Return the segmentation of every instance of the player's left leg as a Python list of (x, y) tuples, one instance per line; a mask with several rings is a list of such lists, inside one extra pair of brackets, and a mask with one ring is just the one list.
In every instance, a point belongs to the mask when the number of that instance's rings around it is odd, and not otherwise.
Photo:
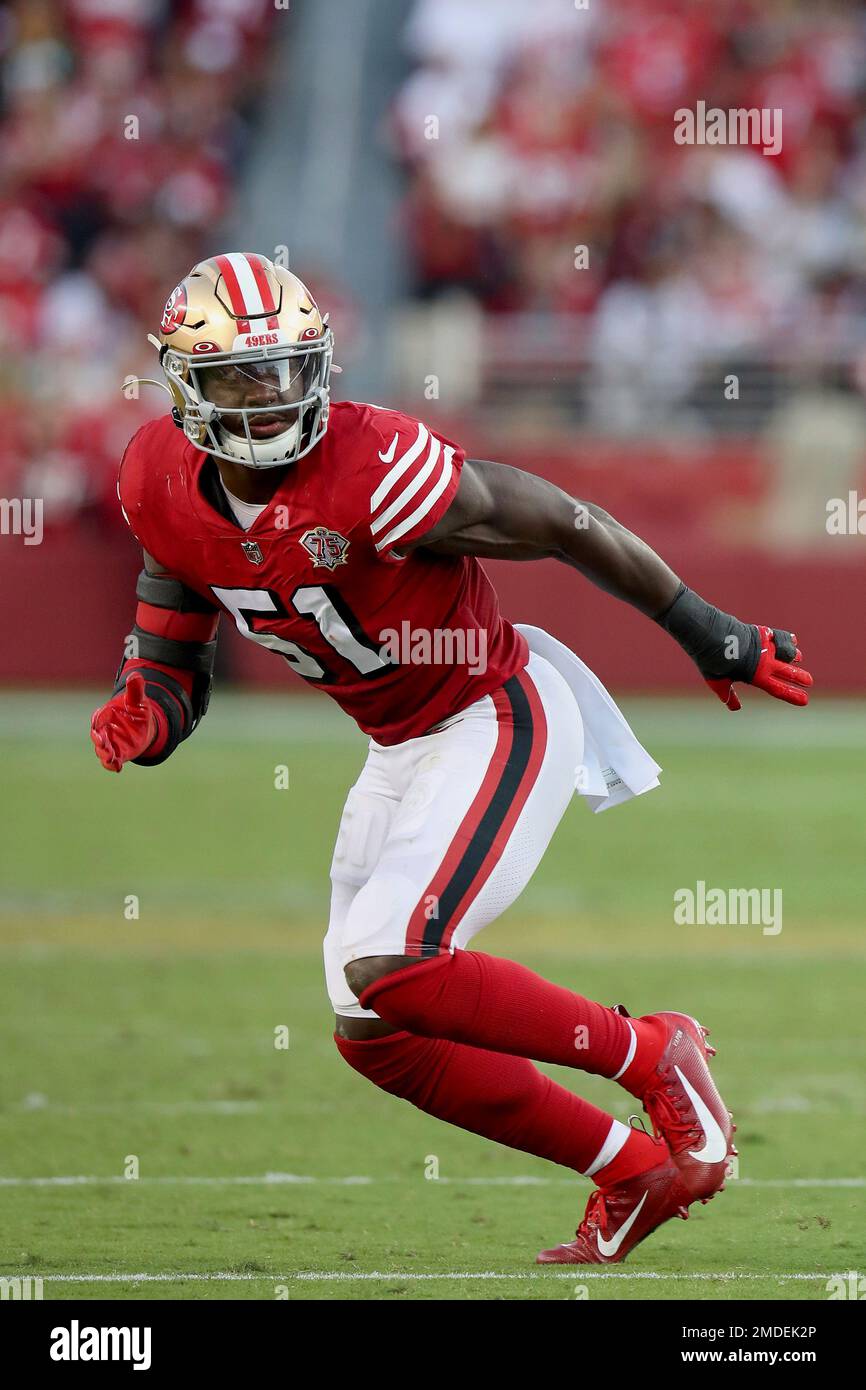
[[(421, 1035), (447, 1039), (517, 1056), (573, 1067), (614, 1079), (643, 1103), (657, 1134), (666, 1138), (693, 1200), (709, 1200), (724, 1184), (728, 1157), (734, 1154), (732, 1118), (709, 1072), (704, 1029), (692, 1016), (667, 1011), (632, 1020), (621, 1006), (611, 1009), (546, 980), (517, 963), (474, 951), (461, 950), (408, 967), (392, 958), (361, 963), (382, 972), (361, 994), (361, 1002), (393, 1025)], [(627, 1026), (623, 1034), (616, 1027), (621, 1021)]]
[(623, 1181), (671, 1159), (666, 1143), (620, 1121), (547, 1077), (527, 1059), (508, 1056), (440, 1039), (418, 1037), (403, 1030), (388, 1036), (358, 1040), (335, 1034), (335, 1044), (346, 1062), (375, 1085), (436, 1118), (516, 1150), (541, 1157), (593, 1179), (597, 1185)]

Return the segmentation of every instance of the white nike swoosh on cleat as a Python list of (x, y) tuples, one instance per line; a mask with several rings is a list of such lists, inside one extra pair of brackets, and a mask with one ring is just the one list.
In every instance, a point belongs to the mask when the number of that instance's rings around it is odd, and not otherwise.
[(674, 1069), (693, 1104), (699, 1121), (704, 1132), (705, 1140), (704, 1147), (697, 1151), (689, 1151), (689, 1155), (696, 1160), (705, 1163), (717, 1163), (727, 1158), (727, 1141), (723, 1132), (714, 1116), (700, 1095), (688, 1081), (679, 1067), (675, 1065)]
[(626, 1236), (635, 1222), (648, 1196), (648, 1192), (645, 1192), (639, 1203), (612, 1238), (608, 1240), (604, 1239), (599, 1229), (597, 1233), (597, 1242), (599, 1251), (603, 1256), (611, 1257), (617, 1253)]
[(395, 432), (394, 436), (390, 445), (385, 453), (379, 452), (378, 456), (383, 463), (390, 463), (394, 458), (399, 437), (399, 433)]

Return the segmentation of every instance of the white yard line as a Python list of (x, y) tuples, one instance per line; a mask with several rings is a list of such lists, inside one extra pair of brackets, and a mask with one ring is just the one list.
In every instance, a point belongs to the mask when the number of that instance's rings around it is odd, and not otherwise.
[[(260, 1175), (228, 1175), (224, 1176), (182, 1175), (141, 1177), (133, 1179), (117, 1175), (17, 1176), (0, 1177), (0, 1187), (52, 1187), (102, 1185), (261, 1186), (278, 1185), (319, 1185), (343, 1187), (404, 1183), (408, 1180), (406, 1175), (388, 1175), (376, 1178), (362, 1175), (336, 1176), (303, 1175), (276, 1172)], [(799, 1189), (804, 1188), (835, 1189), (860, 1189), (866, 1187), (866, 1177), (823, 1178), (817, 1177), (766, 1179), (741, 1178), (729, 1180), (732, 1187)], [(517, 1175), (498, 1177), (444, 1177), (428, 1180), (441, 1185), (465, 1185), (481, 1187), (523, 1187), (574, 1186), (578, 1178), (553, 1178)]]
[[(229, 1100), (162, 1102), (137, 1100), (108, 1103), (58, 1103), (49, 1101), (40, 1093), (33, 1093), (8, 1108), (28, 1114), (58, 1114), (70, 1116), (97, 1114), (128, 1114), (132, 1111), (140, 1110), (159, 1115), (211, 1114), (222, 1115), (252, 1114), (260, 1112), (264, 1106), (261, 1102), (252, 1100)], [(273, 1104), (282, 1104), (275, 1100)]]
[(663, 1273), (647, 1271), (590, 1270), (583, 1266), (575, 1266), (567, 1270), (539, 1272), (456, 1271), (434, 1272), (377, 1271), (368, 1272), (306, 1271), (288, 1273), (246, 1272), (141, 1273), (45, 1274), (39, 1276), (46, 1282), (73, 1283), (163, 1283), (187, 1281), (262, 1282), (280, 1283), (297, 1282), (351, 1282), (374, 1281), (416, 1282), (431, 1281), (514, 1281), (564, 1279), (584, 1279), (636, 1281), (752, 1281), (768, 1279), (784, 1282), (829, 1280), (834, 1277), (847, 1277), (848, 1271), (842, 1276), (830, 1271), (807, 1273), (764, 1273), (732, 1271)]

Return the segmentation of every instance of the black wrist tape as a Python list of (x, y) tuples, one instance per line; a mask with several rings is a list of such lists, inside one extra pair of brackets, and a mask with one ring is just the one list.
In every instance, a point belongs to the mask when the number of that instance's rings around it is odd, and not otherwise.
[(760, 635), (755, 625), (747, 624), (709, 604), (683, 583), (671, 606), (655, 619), (683, 648), (695, 662), (705, 679), (728, 679), (749, 682), (755, 674), (760, 656)]

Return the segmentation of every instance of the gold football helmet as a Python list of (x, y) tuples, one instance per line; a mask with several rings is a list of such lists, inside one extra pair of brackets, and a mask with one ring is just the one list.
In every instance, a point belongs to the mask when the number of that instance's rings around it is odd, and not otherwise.
[(174, 405), (173, 416), (188, 438), (205, 452), (254, 468), (278, 467), (303, 457), (321, 439), (327, 427), (333, 334), (305, 286), (297, 277), (259, 254), (232, 252), (199, 262), (170, 294), (164, 310), (158, 337), (148, 335), (160, 353), (160, 361)]

